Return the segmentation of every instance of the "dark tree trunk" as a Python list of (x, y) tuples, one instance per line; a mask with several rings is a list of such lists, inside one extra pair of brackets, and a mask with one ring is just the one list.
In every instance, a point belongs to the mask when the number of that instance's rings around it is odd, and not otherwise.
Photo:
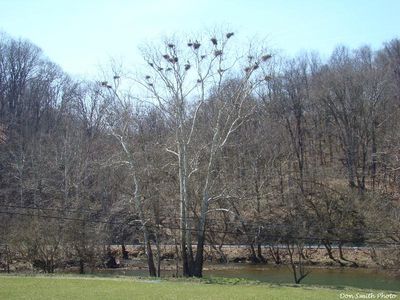
[(190, 274), (188, 259), (186, 244), (187, 243), (183, 242), (181, 244), (182, 262), (182, 269), (183, 275), (184, 277), (188, 277), (192, 276)]
[(175, 238), (174, 240), (175, 244), (175, 256), (176, 270), (175, 277), (178, 277), (179, 275), (179, 250), (178, 243)]
[(85, 260), (81, 259), (79, 261), (79, 274), (84, 274), (85, 272), (84, 265), (84, 261)]
[(342, 243), (339, 243), (338, 247), (339, 249), (339, 256), (341, 260), (346, 261), (350, 263), (351, 263), (352, 268), (353, 267), (358, 267), (358, 264), (356, 262), (349, 260), (344, 257), (342, 246)]
[[(155, 235), (156, 250), (157, 252), (156, 256), (157, 258), (157, 277), (161, 277), (161, 249), (160, 247), (159, 236), (157, 232)], [(158, 233), (159, 231), (159, 227), (157, 231)], [(158, 223), (159, 223), (158, 219), (157, 222)]]
[(126, 247), (124, 243), (123, 242), (121, 246), (122, 250), (122, 253), (123, 259), (127, 259), (125, 260), (129, 259), (129, 254), (127, 250), (126, 251)]
[(250, 259), (252, 263), (260, 263), (260, 261), (257, 256), (255, 251), (254, 244), (255, 243), (251, 243), (250, 246)]
[(146, 247), (147, 249), (147, 260), (148, 264), (149, 274), (151, 277), (156, 277), (157, 275), (155, 266), (154, 262), (153, 253), (151, 247), (150, 241), (148, 239)]
[(294, 259), (295, 253), (295, 247), (288, 242), (287, 244), (287, 248), (290, 260), (290, 263), (295, 283), (298, 284), (309, 274), (304, 268), (302, 262), (302, 246), (298, 245), (297, 246), (298, 255), (298, 259), (296, 263)]
[(322, 241), (327, 251), (328, 255), (329, 258), (334, 261), (340, 264), (340, 266), (345, 266), (345, 265), (341, 260), (334, 257), (332, 252), (332, 248), (329, 241), (324, 240)]
[(277, 246), (276, 250), (272, 245), (270, 248), (269, 246), (270, 253), (276, 265), (278, 265), (282, 263), (279, 251), (279, 249)]
[(6, 254), (6, 269), (7, 273), (10, 273), (10, 252), (8, 246), (8, 245), (5, 246)]
[(193, 275), (196, 277), (202, 277), (203, 264), (204, 260), (204, 246), (205, 238), (204, 231), (203, 231), (199, 233), (198, 238), (197, 249), (194, 267), (194, 270)]

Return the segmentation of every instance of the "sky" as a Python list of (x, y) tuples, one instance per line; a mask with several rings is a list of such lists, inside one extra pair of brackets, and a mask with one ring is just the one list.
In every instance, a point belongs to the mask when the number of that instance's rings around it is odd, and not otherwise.
[(227, 28), (235, 32), (235, 36), (245, 42), (251, 39), (261, 40), (271, 47), (288, 56), (293, 56), (305, 51), (316, 51), (327, 57), (336, 45), (345, 45), (354, 48), (368, 44), (375, 49), (379, 48), (383, 43), (394, 38), (400, 38), (400, 0), (246, 0), (220, 0), (148, 0), (144, 1), (126, 0), (0, 0), (0, 31), (17, 38), (26, 38), (41, 48), (48, 57), (73, 76), (92, 76), (99, 72), (100, 66), (104, 66), (112, 59), (125, 62), (127, 66), (134, 68), (141, 60), (139, 46), (174, 34), (184, 36), (194, 32), (201, 32), (218, 28)]

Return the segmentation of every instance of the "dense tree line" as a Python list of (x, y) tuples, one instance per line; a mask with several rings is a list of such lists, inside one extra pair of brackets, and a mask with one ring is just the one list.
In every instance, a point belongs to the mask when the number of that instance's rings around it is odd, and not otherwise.
[[(56, 267), (78, 264), (82, 273), (87, 266), (94, 268), (113, 244), (124, 246), (139, 242), (144, 245), (150, 276), (160, 276), (161, 245), (174, 245), (185, 276), (202, 276), (206, 243), (213, 248), (221, 261), (227, 260), (221, 248), (225, 244), (248, 245), (251, 261), (266, 263), (269, 257), (279, 264), (279, 245), (285, 245), (293, 263), (300, 264), (304, 247), (313, 244), (323, 245), (331, 259), (339, 265), (357, 264), (344, 257), (341, 247), (345, 245), (364, 245), (370, 247), (374, 260), (383, 265), (398, 264), (395, 258), (388, 261), (384, 251), (398, 251), (400, 241), (399, 162), (400, 140), (400, 40), (392, 40), (376, 51), (368, 47), (353, 50), (338, 46), (326, 62), (313, 53), (288, 59), (253, 46), (239, 55), (234, 33), (227, 33), (200, 39), (172, 40), (142, 48), (146, 67), (142, 74), (133, 76), (115, 68), (101, 81), (77, 81), (66, 74), (46, 57), (38, 47), (27, 41), (2, 35), (0, 41), (0, 222), (1, 261), (7, 265), (15, 258), (41, 266), (48, 273)], [(306, 275), (302, 270), (298, 275), (295, 267), (296, 282)], [(339, 257), (332, 252), (332, 246), (339, 246)], [(262, 245), (269, 245), (268, 257)]]

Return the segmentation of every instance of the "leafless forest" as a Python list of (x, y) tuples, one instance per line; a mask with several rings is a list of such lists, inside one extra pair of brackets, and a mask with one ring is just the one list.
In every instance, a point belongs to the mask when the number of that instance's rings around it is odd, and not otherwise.
[[(368, 47), (356, 49), (337, 47), (328, 59), (321, 59), (315, 52), (289, 59), (258, 45), (238, 45), (234, 32), (200, 37), (177, 38), (142, 47), (144, 68), (140, 73), (114, 65), (96, 79), (77, 80), (65, 73), (31, 42), (2, 35), (0, 42), (0, 264), (7, 269), (16, 261), (35, 264), (48, 273), (69, 264), (78, 266), (82, 272), (104, 260), (110, 245), (124, 246), (141, 243), (145, 248), (150, 276), (159, 276), (162, 262), (161, 246), (167, 244), (174, 248), (185, 276), (202, 276), (205, 245), (213, 247), (220, 261), (226, 260), (221, 247), (226, 244), (246, 245), (253, 263), (279, 263), (274, 256), (276, 245), (285, 246), (291, 255), (292, 266), (302, 264), (302, 250), (309, 245), (321, 245), (336, 265), (355, 265), (342, 253), (333, 255), (332, 247), (367, 246), (374, 260), (383, 267), (398, 266), (400, 261), (400, 40), (387, 41), (377, 52)], [(299, 267), (298, 279), (306, 275)]]

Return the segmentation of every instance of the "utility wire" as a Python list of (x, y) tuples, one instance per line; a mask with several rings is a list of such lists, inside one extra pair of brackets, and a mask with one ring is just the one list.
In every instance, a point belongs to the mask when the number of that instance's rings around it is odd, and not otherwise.
[[(120, 222), (116, 222), (93, 220), (88, 220), (84, 219), (74, 218), (59, 216), (54, 216), (35, 214), (12, 212), (0, 211), (0, 214), (6, 214), (26, 216), (32, 217), (36, 217), (48, 219), (65, 220), (69, 220), (82, 222), (106, 224), (117, 225), (134, 226), (138, 227), (138, 225)], [(302, 236), (288, 235), (267, 235), (268, 238), (277, 238), (289, 240), (305, 240), (303, 241), (329, 240), (330, 242), (353, 243), (360, 243), (360, 240), (344, 239), (336, 239), (321, 237)], [(227, 231), (215, 230), (207, 229), (208, 232), (229, 234), (238, 235), (248, 235), (249, 231), (245, 233), (240, 231)], [(367, 244), (388, 245), (400, 245), (400, 243), (394, 242), (365, 241), (362, 241)], [(161, 225), (163, 229), (178, 230), (182, 229), (180, 227), (166, 226)], [(195, 228), (185, 228), (188, 230), (195, 232), (199, 232), (199, 229)], [(252, 234), (256, 234), (259, 232), (257, 231)]]
[[(260, 221), (256, 222), (247, 221), (238, 219), (234, 221), (226, 221), (219, 219), (207, 218), (208, 224), (215, 222), (217, 223), (243, 225), (249, 225), (253, 227), (275, 227), (290, 228), (289, 224), (278, 223), (264, 222)], [(37, 210), (64, 211), (64, 209), (58, 208), (35, 207), (29, 206), (5, 205), (0, 205), (0, 207), (22, 209)], [(363, 233), (376, 233), (393, 234), (397, 234), (400, 232), (394, 231), (370, 230), (366, 230), (363, 228), (352, 228), (354, 229), (363, 231)], [(96, 223), (96, 220), (84, 219), (76, 218), (61, 216), (62, 218), (70, 220), (83, 221), (81, 222), (88, 221), (86, 222)], [(100, 221), (99, 219), (98, 223), (102, 223), (118, 225), (127, 225), (127, 222)], [(164, 218), (175, 220), (181, 220), (181, 217), (173, 216), (161, 216)], [(135, 222), (141, 225), (142, 221), (140, 220), (131, 220), (128, 222)], [(80, 212), (80, 209), (67, 209), (67, 211)], [(191, 217), (187, 216), (186, 219), (199, 219), (196, 217)], [(97, 213), (101, 211), (90, 210)], [(259, 230), (258, 229), (253, 230)]]

